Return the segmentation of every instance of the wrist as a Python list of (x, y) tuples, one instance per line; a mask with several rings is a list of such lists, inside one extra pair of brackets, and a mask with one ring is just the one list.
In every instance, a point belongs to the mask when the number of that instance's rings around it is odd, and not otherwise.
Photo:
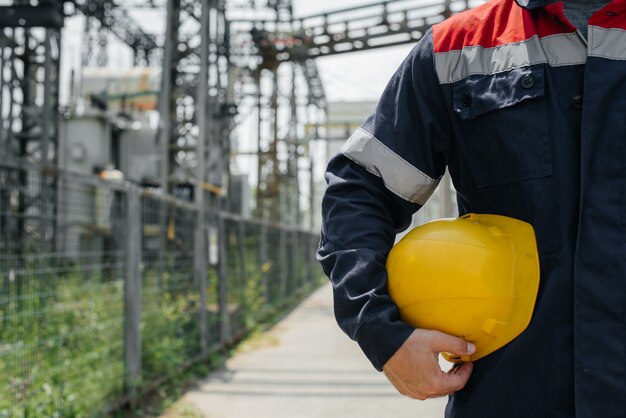
[(383, 367), (387, 362), (391, 358), (410, 336), (414, 330), (410, 325), (400, 321), (390, 321), (385, 318), (378, 317), (374, 320), (368, 321), (359, 328), (355, 339), (364, 353), (373, 365), (378, 371), (382, 371)]

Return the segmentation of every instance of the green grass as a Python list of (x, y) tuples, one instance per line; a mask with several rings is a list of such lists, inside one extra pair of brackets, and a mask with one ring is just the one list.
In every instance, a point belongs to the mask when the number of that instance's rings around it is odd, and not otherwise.
[(120, 280), (108, 281), (92, 276), (87, 283), (76, 273), (69, 273), (66, 277), (26, 297), (16, 297), (17, 301), (2, 304), (2, 326), (0, 333), (0, 417), (22, 418), (39, 417), (86, 417), (89, 411), (104, 407), (109, 400), (120, 396), (123, 392), (123, 286)]
[[(104, 274), (96, 268), (86, 271), (75, 266), (65, 266), (61, 269), (44, 268), (52, 273), (41, 274), (37, 266), (25, 266), (21, 277), (8, 279), (0, 274), (0, 285), (5, 284), (0, 295), (0, 418), (77, 418), (97, 416), (124, 397), (124, 282), (120, 271)], [(157, 379), (165, 377), (170, 382), (168, 400), (178, 393), (190, 376), (181, 370), (200, 354), (198, 318), (200, 303), (189, 262), (166, 260), (160, 270), (153, 266), (144, 266), (142, 284), (141, 338), (142, 344), (142, 381), (135, 382), (140, 388)], [(230, 260), (228, 283), (229, 301), (239, 307), (243, 329), (247, 331), (258, 329), (260, 321), (272, 322), (303, 293), (296, 291), (296, 283), (304, 283), (307, 274), (303, 258), (296, 263), (297, 269), (291, 271), (289, 293), (278, 296), (274, 283), (271, 293), (266, 287), (271, 280), (278, 280), (280, 263), (274, 259), (261, 270), (254, 248), (246, 245), (245, 270), (235, 271), (237, 260)], [(209, 272), (207, 293), (209, 325), (217, 330), (217, 272), (212, 268)], [(214, 354), (210, 363), (201, 363), (199, 371), (205, 374), (216, 362)]]

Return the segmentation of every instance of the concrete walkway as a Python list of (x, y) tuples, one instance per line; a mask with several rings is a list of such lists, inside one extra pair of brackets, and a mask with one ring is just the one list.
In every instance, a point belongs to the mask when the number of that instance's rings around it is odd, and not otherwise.
[(345, 418), (349, 417), (370, 418), (442, 418), (446, 398), (419, 402), (398, 395), (382, 374), (375, 371), (356, 345), (339, 330), (332, 314), (330, 285), (325, 285), (269, 332), (256, 339), (226, 363), (225, 368), (211, 375), (194, 390), (185, 395), (183, 402), (190, 404), (206, 418)]

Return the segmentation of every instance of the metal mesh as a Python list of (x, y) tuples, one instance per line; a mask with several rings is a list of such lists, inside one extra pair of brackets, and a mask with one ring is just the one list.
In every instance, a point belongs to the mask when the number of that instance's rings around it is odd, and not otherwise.
[(200, 354), (200, 338), (197, 324), (199, 312), (199, 290), (194, 279), (194, 235), (197, 211), (162, 201), (157, 198), (145, 197), (142, 202), (143, 235), (142, 290), (142, 355), (143, 377), (147, 379), (173, 373), (180, 368), (181, 364)]
[(240, 248), (244, 248), (245, 244), (238, 238), (237, 224), (225, 219), (223, 225), (222, 239), (226, 247), (225, 251), (227, 294), (227, 311), (229, 319), (230, 330), (233, 335), (240, 335), (244, 327), (244, 320), (242, 316), (243, 305), (247, 304), (244, 299), (245, 293), (245, 278), (247, 274), (245, 270), (245, 265), (238, 260), (241, 255), (247, 256), (241, 252)]
[(119, 220), (123, 218), (124, 194), (101, 186), (68, 180), (26, 169), (0, 168), (0, 417), (30, 417), (75, 416), (93, 409), (102, 409), (113, 400), (123, 395), (124, 372), (123, 355), (123, 276), (124, 252), (119, 250), (121, 231)]
[(253, 224), (245, 225), (241, 222), (230, 219), (223, 219), (223, 237), (226, 248), (226, 274), (228, 310), (231, 338), (239, 338), (254, 320), (254, 316), (265, 301), (265, 284), (263, 278), (268, 267), (263, 261), (261, 243), (261, 227)]
[(294, 256), (295, 242), (293, 238), (294, 236), (293, 231), (289, 230), (285, 230), (283, 233), (283, 238), (286, 251), (285, 266), (285, 273), (287, 277), (286, 284), (286, 288), (287, 294), (292, 294), (297, 290), (298, 286), (298, 282), (297, 278), (295, 274), (295, 266), (296, 260)]
[(223, 241), (225, 246), (226, 266), (224, 273), (227, 285), (228, 309), (231, 337), (235, 339), (259, 321), (281, 308), (294, 295), (299, 294), (318, 279), (322, 274), (313, 261), (314, 250), (317, 243), (315, 235), (290, 227), (281, 227), (261, 222), (244, 220), (232, 215), (223, 215)]
[(267, 282), (268, 286), (267, 291), (268, 302), (273, 305), (281, 304), (286, 294), (286, 287), (287, 273), (286, 268), (287, 264), (285, 243), (281, 239), (281, 229), (271, 225), (268, 229), (268, 259), (273, 269), (274, 273), (270, 275)]
[(219, 291), (219, 271), (218, 267), (219, 251), (219, 224), (216, 216), (209, 214), (206, 218), (207, 232), (206, 230), (207, 244), (207, 281), (205, 299), (206, 304), (205, 309), (207, 325), (207, 350), (212, 351), (219, 349), (222, 341), (220, 325), (221, 326)]
[(112, 409), (137, 395), (142, 386), (175, 373), (199, 357), (236, 341), (269, 314), (275, 312), (322, 276), (311, 261), (316, 236), (300, 229), (243, 219), (226, 213), (205, 213), (204, 227), (199, 228), (197, 207), (170, 196), (153, 194), (132, 186), (14, 162), (0, 161), (0, 418), (93, 416)]

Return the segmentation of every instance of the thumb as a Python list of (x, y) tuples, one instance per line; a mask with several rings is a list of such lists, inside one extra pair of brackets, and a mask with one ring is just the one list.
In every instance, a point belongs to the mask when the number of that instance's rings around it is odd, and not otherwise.
[(475, 345), (460, 338), (456, 337), (440, 332), (435, 332), (432, 344), (432, 349), (438, 352), (446, 352), (459, 357), (473, 354), (476, 350)]

